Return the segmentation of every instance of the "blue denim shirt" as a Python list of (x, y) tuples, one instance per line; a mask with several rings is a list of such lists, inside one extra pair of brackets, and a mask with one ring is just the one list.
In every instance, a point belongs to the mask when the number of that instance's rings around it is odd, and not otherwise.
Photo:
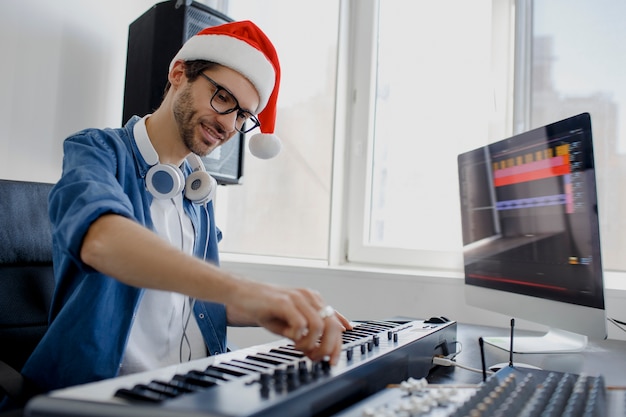
[[(49, 211), (53, 230), (53, 260), (56, 284), (49, 319), (49, 329), (23, 368), (22, 373), (45, 391), (117, 376), (135, 312), (143, 293), (141, 289), (124, 284), (113, 278), (98, 272), (81, 261), (80, 250), (83, 239), (91, 223), (104, 214), (113, 213), (124, 216), (154, 230), (150, 214), (152, 195), (146, 190), (144, 179), (150, 166), (142, 159), (133, 137), (133, 127), (139, 118), (134, 116), (122, 129), (89, 129), (76, 133), (64, 142), (63, 175), (49, 195)], [(214, 222), (212, 202), (208, 203), (206, 209), (183, 198), (185, 210), (192, 222), (195, 232), (194, 254), (202, 259), (208, 241), (207, 261), (218, 264), (218, 239), (221, 235)], [(226, 313), (224, 305), (197, 301), (193, 311), (211, 355), (226, 352)], [(185, 161), (185, 175), (192, 171)]]

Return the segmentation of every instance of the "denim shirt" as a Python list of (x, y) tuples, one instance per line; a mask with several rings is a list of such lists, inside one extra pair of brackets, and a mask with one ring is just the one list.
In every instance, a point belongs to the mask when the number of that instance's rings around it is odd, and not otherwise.
[[(64, 141), (63, 175), (49, 195), (49, 213), (52, 224), (53, 244), (53, 261), (56, 284), (49, 317), (49, 329), (23, 368), (22, 373), (44, 391), (115, 377), (119, 369), (135, 313), (143, 293), (142, 289), (130, 286), (95, 270), (81, 261), (80, 250), (83, 239), (92, 222), (104, 214), (112, 213), (124, 216), (154, 230), (150, 214), (152, 196), (146, 189), (144, 180), (150, 166), (143, 159), (133, 139), (133, 127), (139, 118), (134, 116), (122, 129), (88, 129), (77, 133)], [(183, 199), (185, 210), (192, 222), (195, 232), (194, 255), (203, 258), (208, 238), (207, 261), (219, 264), (217, 244), (221, 234), (214, 224), (212, 201), (204, 207)], [(194, 313), (210, 354), (226, 352), (226, 310), (222, 304), (196, 301)], [(187, 176), (192, 171), (185, 161), (184, 171)]]

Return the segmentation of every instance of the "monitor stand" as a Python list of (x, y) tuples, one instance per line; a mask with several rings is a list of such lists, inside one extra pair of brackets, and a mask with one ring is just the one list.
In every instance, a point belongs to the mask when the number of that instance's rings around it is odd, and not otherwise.
[[(564, 353), (581, 352), (586, 347), (588, 340), (587, 336), (559, 329), (550, 328), (546, 334), (538, 336), (514, 336), (513, 353), (518, 353), (522, 354), (527, 353)], [(483, 337), (484, 342), (506, 351), (511, 349), (510, 337)]]

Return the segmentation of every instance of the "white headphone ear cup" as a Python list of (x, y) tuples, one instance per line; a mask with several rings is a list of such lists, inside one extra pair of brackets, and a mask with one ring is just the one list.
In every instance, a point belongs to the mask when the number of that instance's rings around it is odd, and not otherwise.
[(201, 170), (192, 173), (187, 177), (185, 187), (185, 197), (194, 203), (199, 204), (204, 204), (208, 202), (213, 198), (217, 184), (216, 180), (209, 174), (205, 171)]
[(167, 199), (172, 198), (181, 193), (185, 185), (184, 175), (178, 167), (170, 164), (157, 164), (150, 168), (146, 176), (146, 186), (149, 192), (157, 199)]

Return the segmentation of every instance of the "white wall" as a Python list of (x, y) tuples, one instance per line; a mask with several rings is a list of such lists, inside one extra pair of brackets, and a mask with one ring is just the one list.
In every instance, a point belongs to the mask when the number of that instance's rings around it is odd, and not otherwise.
[[(55, 182), (61, 173), (62, 142), (69, 134), (86, 127), (113, 127), (121, 125), (128, 25), (154, 4), (156, 0), (0, 0), (0, 119), (0, 178), (7, 179)], [(433, 315), (445, 315), (458, 321), (506, 326), (510, 318), (496, 315), (464, 305), (462, 280), (457, 276), (407, 273), (384, 270), (379, 271), (321, 267), (294, 267), (257, 263), (224, 262), (225, 267), (250, 278), (292, 286), (304, 286), (318, 289), (330, 303), (351, 319), (379, 319), (402, 315), (421, 318)], [(260, 329), (236, 329), (231, 332), (233, 342), (241, 346), (264, 342), (275, 337)], [(626, 314), (626, 291), (607, 290), (609, 316), (624, 319)], [(624, 333), (609, 325), (609, 337), (625, 338)]]
[(87, 127), (114, 127), (120, 125), (122, 116), (128, 25), (154, 4), (155, 0), (1, 0), (0, 5), (0, 55), (2, 59), (0, 70), (0, 178), (49, 182), (55, 182), (61, 174), (62, 142), (69, 134)]

